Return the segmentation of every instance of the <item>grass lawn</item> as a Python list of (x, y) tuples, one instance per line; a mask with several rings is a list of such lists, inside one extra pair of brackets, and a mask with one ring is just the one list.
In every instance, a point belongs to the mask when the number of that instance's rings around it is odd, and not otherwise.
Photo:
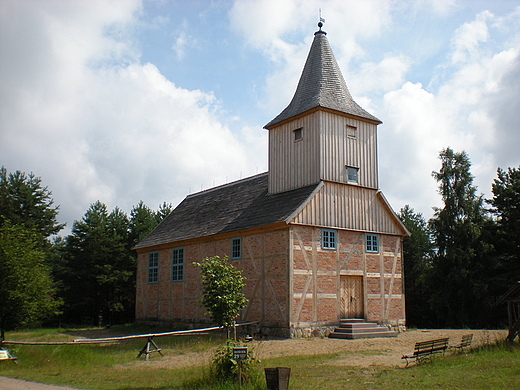
[[(520, 388), (520, 348), (508, 348), (503, 345), (481, 347), (469, 353), (452, 355), (436, 358), (430, 363), (405, 369), (374, 366), (367, 368), (338, 366), (335, 362), (348, 354), (348, 351), (332, 354), (284, 357), (260, 361), (251, 383), (243, 385), (242, 389), (266, 389), (263, 367), (291, 366), (290, 389), (487, 389), (509, 389)], [(109, 345), (70, 345), (32, 346), (24, 345), (8, 346), (19, 361), (18, 365), (6, 361), (0, 363), (0, 375), (45, 383), (64, 385), (83, 389), (116, 390), (161, 389), (237, 389), (237, 384), (214, 384), (210, 374), (209, 363), (184, 367), (167, 367), (136, 359), (137, 354), (146, 342), (146, 338)], [(164, 337), (156, 339), (164, 354), (170, 356), (207, 352), (223, 344), (223, 340), (216, 335)], [(71, 340), (76, 337), (61, 330), (33, 330), (8, 334), (8, 340), (59, 341)], [(150, 329), (115, 327), (114, 331), (148, 333)], [(154, 362), (162, 358), (154, 354)], [(161, 332), (155, 329), (150, 332)]]

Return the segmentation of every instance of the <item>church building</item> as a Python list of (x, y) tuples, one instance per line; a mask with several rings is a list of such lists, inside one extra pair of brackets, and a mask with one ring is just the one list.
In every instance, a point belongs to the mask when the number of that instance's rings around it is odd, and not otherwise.
[(212, 256), (228, 256), (232, 264), (243, 271), (246, 285), (243, 291), (249, 301), (237, 321), (257, 321), (263, 333), (289, 337), (304, 335), (326, 335), (344, 319), (359, 319), (384, 325), (400, 326), (405, 324), (405, 310), (402, 243), (403, 237), (409, 234), (379, 189), (377, 145), (377, 127), (381, 121), (360, 107), (351, 96), (320, 23), (316, 33), (295, 93), (287, 108), (267, 124), (269, 152), (268, 172), (189, 195), (144, 239), (133, 248), (138, 252), (136, 312), (137, 321), (174, 323), (184, 328), (208, 325), (211, 321), (198, 300), (202, 297), (200, 269), (192, 264)]

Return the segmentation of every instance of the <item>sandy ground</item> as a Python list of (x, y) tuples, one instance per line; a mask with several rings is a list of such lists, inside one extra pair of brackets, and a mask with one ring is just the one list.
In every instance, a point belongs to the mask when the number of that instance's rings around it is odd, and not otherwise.
[[(248, 344), (254, 349), (255, 356), (261, 360), (283, 356), (292, 356), (312, 354), (316, 355), (340, 352), (350, 352), (332, 363), (340, 366), (365, 367), (372, 365), (395, 367), (404, 367), (407, 363), (400, 357), (413, 353), (415, 342), (446, 337), (450, 337), (450, 345), (454, 345), (460, 342), (461, 336), (468, 333), (474, 333), (472, 346), (477, 346), (486, 343), (491, 343), (499, 339), (504, 339), (508, 332), (500, 330), (439, 330), (413, 330), (401, 333), (396, 338), (381, 338), (349, 340), (322, 338), (296, 339), (289, 339), (253, 341)], [(157, 354), (152, 354), (148, 363), (144, 359), (128, 364), (136, 368), (140, 367), (144, 369), (155, 368), (167, 368), (200, 365), (209, 363), (213, 355), (213, 351), (203, 352), (197, 352), (178, 355), (168, 355), (161, 357)], [(129, 365), (117, 367), (122, 370)]]
[[(404, 367), (406, 363), (401, 357), (412, 353), (415, 342), (445, 337), (450, 337), (450, 345), (459, 344), (462, 334), (474, 333), (472, 347), (506, 338), (507, 331), (501, 330), (411, 330), (401, 333), (396, 338), (380, 338), (353, 340), (332, 339), (322, 338), (265, 340), (261, 341), (250, 341), (249, 346), (253, 348), (257, 358), (261, 360), (277, 357), (305, 355), (312, 354), (316, 355), (340, 352), (349, 352), (332, 362), (338, 366), (357, 367), (367, 367), (373, 365), (393, 367)], [(134, 362), (116, 367), (116, 369), (123, 370), (129, 367), (144, 369), (177, 368), (187, 366), (208, 364), (211, 360), (214, 351), (192, 352), (184, 354), (160, 356), (156, 354), (152, 354), (148, 362), (142, 358)], [(72, 388), (46, 385), (3, 377), (0, 377), (0, 390), (67, 390)], [(331, 364), (330, 359), (327, 364)]]
[(21, 380), (4, 377), (0, 376), (0, 389), (3, 390), (74, 390), (73, 388), (56, 386), (43, 384)]

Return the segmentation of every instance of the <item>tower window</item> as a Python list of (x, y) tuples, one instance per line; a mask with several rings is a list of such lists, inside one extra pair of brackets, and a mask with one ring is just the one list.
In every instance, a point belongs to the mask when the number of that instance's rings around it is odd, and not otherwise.
[(322, 232), (322, 238), (321, 247), (324, 249), (336, 249), (336, 232), (335, 230), (327, 229), (323, 229)]
[(357, 128), (353, 126), (347, 125), (347, 136), (350, 138), (357, 138)]
[(300, 129), (293, 130), (294, 136), (294, 140), (297, 141), (303, 139), (302, 128), (298, 128)]
[(351, 167), (347, 167), (347, 182), (350, 183), (358, 183), (358, 174), (359, 168)]

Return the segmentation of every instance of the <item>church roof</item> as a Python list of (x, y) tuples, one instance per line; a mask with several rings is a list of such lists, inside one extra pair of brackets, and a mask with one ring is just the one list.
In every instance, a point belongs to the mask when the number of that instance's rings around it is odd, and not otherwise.
[(295, 116), (317, 107), (323, 107), (381, 123), (379, 119), (369, 113), (359, 106), (353, 99), (349, 91), (329, 44), (325, 32), (321, 30), (321, 22), (320, 25), (320, 30), (315, 33), (314, 39), (298, 84), (296, 91), (290, 104), (276, 117), (267, 124), (264, 128), (269, 128), (274, 125)]
[(268, 225), (280, 222), (288, 222), (288, 218), (308, 199), (319, 184), (309, 186), (277, 194), (268, 195), (268, 172), (187, 196), (148, 236), (137, 244), (133, 249), (137, 249), (184, 240)]

